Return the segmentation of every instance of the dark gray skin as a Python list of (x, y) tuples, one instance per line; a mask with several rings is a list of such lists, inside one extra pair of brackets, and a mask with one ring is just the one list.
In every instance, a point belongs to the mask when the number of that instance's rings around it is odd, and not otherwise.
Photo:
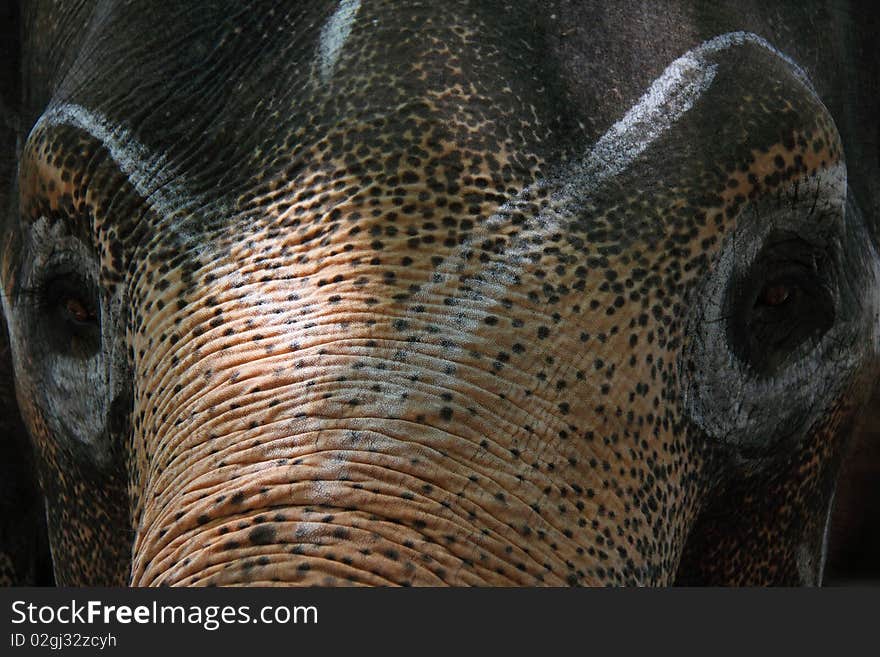
[(10, 17), (22, 36), (11, 60), (22, 77), (4, 73), (0, 202), (6, 210), (0, 274), (19, 410), (34, 449), (59, 584), (203, 585), (208, 584), (818, 584), (822, 576), (833, 493), (854, 429), (865, 416), (878, 368), (879, 59), (874, 20), (860, 7), (753, 4), (364, 2), (143, 4), (33, 2)]
[[(0, 585), (44, 585), (52, 582), (51, 565), (46, 533), (43, 499), (39, 489), (32, 448), (16, 403), (12, 360), (4, 317), (0, 316), (0, 548)], [(0, 176), (6, 184), (14, 177), (15, 160), (8, 155), (14, 151), (18, 124), (13, 109), (20, 104), (18, 17), (17, 9), (10, 4), (0, 9), (0, 57), (9, 64), (0, 70), (0, 117), (0, 140), (3, 156), (0, 160)], [(3, 209), (7, 207), (9, 189), (5, 186), (0, 196), (4, 200)]]

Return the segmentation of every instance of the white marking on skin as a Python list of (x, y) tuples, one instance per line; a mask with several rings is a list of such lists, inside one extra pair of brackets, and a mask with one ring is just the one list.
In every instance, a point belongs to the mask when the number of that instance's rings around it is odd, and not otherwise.
[[(585, 192), (625, 170), (658, 138), (675, 124), (710, 86), (717, 72), (717, 64), (709, 61), (708, 57), (735, 46), (751, 43), (767, 49), (788, 63), (800, 81), (815, 94), (807, 76), (795, 62), (779, 51), (763, 38), (749, 32), (731, 32), (711, 39), (673, 61), (653, 83), (635, 105), (598, 140), (586, 157), (563, 175), (569, 181), (551, 198), (559, 204), (584, 196)], [(505, 205), (487, 225), (490, 229), (501, 222), (503, 212), (516, 207), (516, 201)], [(531, 197), (538, 189), (548, 187), (548, 181), (540, 181), (522, 192)], [(542, 232), (548, 233), (559, 229), (558, 222), (548, 216)]]
[[(807, 77), (796, 64), (763, 39), (751, 33), (735, 32), (715, 37), (673, 61), (653, 83), (631, 109), (600, 138), (580, 161), (576, 162), (555, 179), (538, 181), (502, 206), (477, 229), (478, 233), (466, 241), (440, 265), (433, 279), (410, 298), (410, 307), (426, 302), (436, 302), (436, 296), (452, 295), (456, 301), (445, 318), (452, 326), (436, 336), (461, 344), (474, 337), (485, 316), (498, 306), (516, 280), (533, 248), (529, 236), (550, 235), (561, 230), (565, 214), (543, 213), (534, 219), (520, 237), (506, 244), (502, 259), (497, 259), (474, 275), (465, 275), (468, 262), (475, 258), (478, 247), (484, 240), (491, 240), (510, 219), (510, 215), (542, 189), (555, 189), (550, 195), (551, 207), (564, 209), (578, 202), (604, 181), (623, 172), (654, 142), (688, 112), (711, 85), (717, 73), (717, 64), (709, 59), (710, 55), (747, 43), (752, 43), (771, 51), (789, 63), (798, 78), (812, 91)], [(408, 402), (396, 396), (381, 403), (381, 415), (387, 418), (398, 417)], [(469, 290), (464, 292), (457, 289), (466, 286)]]
[(361, 4), (361, 0), (341, 0), (336, 10), (321, 29), (319, 45), (319, 65), (321, 78), (325, 82), (329, 81), (333, 74), (343, 48), (350, 35), (356, 16)]
[(77, 128), (89, 134), (102, 144), (136, 191), (159, 216), (167, 217), (193, 200), (180, 182), (182, 177), (169, 165), (164, 155), (152, 153), (132, 136), (126, 128), (113, 124), (99, 112), (92, 111), (76, 104), (65, 104), (47, 111), (31, 130), (31, 135), (46, 126), (67, 125)]
[[(441, 279), (424, 287), (419, 297), (427, 297), (438, 288), (460, 277), (477, 242), (491, 238), (496, 231), (509, 220), (509, 215), (540, 190), (555, 186), (556, 190), (550, 195), (551, 205), (565, 207), (588, 195), (591, 189), (628, 168), (644, 151), (691, 109), (699, 97), (709, 88), (717, 73), (717, 64), (709, 60), (710, 56), (727, 49), (749, 43), (765, 48), (788, 63), (799, 80), (815, 94), (807, 76), (797, 64), (759, 36), (746, 32), (733, 32), (714, 37), (673, 61), (653, 83), (635, 105), (598, 140), (586, 156), (553, 181), (542, 180), (528, 187), (515, 198), (505, 204), (479, 228), (481, 237), (468, 240), (447, 260), (438, 272)], [(506, 247), (503, 263), (496, 261), (466, 282), (472, 290), (466, 296), (457, 298), (459, 312), (454, 319), (457, 328), (470, 333), (476, 328), (482, 316), (493, 306), (497, 305), (520, 271), (531, 246), (530, 240), (521, 238)], [(548, 212), (539, 217), (540, 227), (530, 226), (529, 234), (552, 234), (562, 228), (559, 216)], [(475, 302), (469, 309), (461, 305), (468, 300)]]
[(563, 188), (568, 195), (582, 194), (583, 184), (596, 184), (624, 170), (653, 142), (687, 112), (711, 84), (716, 74), (717, 64), (710, 62), (707, 57), (732, 47), (750, 43), (763, 47), (786, 61), (793, 69), (797, 78), (815, 94), (813, 88), (804, 72), (796, 63), (759, 36), (745, 32), (734, 32), (721, 35), (707, 41), (673, 61), (653, 83), (635, 105), (599, 139), (579, 169), (575, 167), (572, 180)]
[[(58, 574), (57, 559), (54, 549), (54, 542), (50, 539), (48, 542), (53, 575), (56, 579)], [(45, 521), (45, 525), (48, 529), (52, 526), (50, 521), (48, 501), (44, 496), (43, 512)]]
[(824, 525), (819, 563), (816, 575), (816, 586), (820, 586), (823, 584), (825, 569), (827, 561), (829, 540), (830, 534), (832, 512), (834, 508), (834, 503), (836, 496), (836, 489), (832, 494), (827, 507)]

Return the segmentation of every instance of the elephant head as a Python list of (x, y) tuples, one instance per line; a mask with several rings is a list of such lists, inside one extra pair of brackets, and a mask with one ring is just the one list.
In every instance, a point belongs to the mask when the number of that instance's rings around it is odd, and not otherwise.
[(22, 6), (19, 85), (6, 150), (2, 295), (21, 416), (34, 446), (56, 576), (62, 584), (202, 585), (213, 584), (514, 584), (819, 583), (830, 510), (842, 456), (877, 374), (878, 294), (876, 133), (865, 136), (879, 96), (862, 92), (857, 77), (877, 73), (851, 54), (875, 46), (844, 11), (825, 17), (837, 30), (816, 30), (815, 10), (744, 7), (734, 15), (682, 2), (663, 7), (585, 2), (523, 3), (342, 1), (312, 3), (238, 2), (172, 3), (38, 2)]

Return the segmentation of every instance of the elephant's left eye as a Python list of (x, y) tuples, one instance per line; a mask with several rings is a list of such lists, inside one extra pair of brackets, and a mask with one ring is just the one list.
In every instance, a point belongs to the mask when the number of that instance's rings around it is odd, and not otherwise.
[(44, 292), (45, 309), (44, 320), (48, 323), (46, 327), (51, 346), (57, 351), (72, 351), (79, 352), (83, 355), (91, 355), (99, 348), (100, 338), (99, 331), (100, 315), (98, 303), (88, 291), (88, 286), (81, 282), (67, 277), (54, 278), (46, 284)]
[(82, 300), (74, 297), (71, 297), (64, 300), (64, 307), (67, 313), (69, 320), (77, 324), (83, 325), (96, 322), (97, 316), (95, 311), (88, 308)]
[(754, 371), (761, 375), (770, 375), (794, 360), (827, 332), (834, 323), (836, 311), (829, 275), (827, 259), (824, 253), (804, 240), (785, 235), (771, 240), (758, 255), (749, 272), (732, 286), (732, 300), (729, 306), (731, 321), (729, 336), (734, 353)]
[(791, 299), (793, 290), (789, 285), (783, 282), (775, 281), (764, 287), (756, 302), (756, 306), (776, 307), (781, 306)]

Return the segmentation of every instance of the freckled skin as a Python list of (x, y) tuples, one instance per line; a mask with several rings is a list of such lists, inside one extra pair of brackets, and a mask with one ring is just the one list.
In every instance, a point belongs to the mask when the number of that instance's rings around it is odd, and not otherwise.
[[(677, 2), (655, 19), (679, 25), (662, 43), (637, 32), (652, 22), (622, 21), (622, 9), (559, 1), (552, 12), (523, 3), (502, 10), (487, 3), (363, 2), (329, 75), (320, 40), (337, 4), (165, 7), (145, 31), (143, 13), (116, 6), (100, 16), (72, 7), (53, 25), (50, 10), (37, 4), (24, 13), (25, 35), (41, 28), (56, 36), (22, 51), (35, 80), (22, 102), (27, 139), (18, 157), (14, 214), (7, 224), (2, 273), (21, 413), (36, 450), (60, 584), (199, 585), (568, 585), (789, 584), (819, 582), (827, 512), (850, 429), (876, 373), (874, 196), (862, 147), (850, 148), (861, 105), (839, 121), (822, 66), (813, 66), (815, 94), (779, 54), (748, 41), (712, 55), (713, 80), (674, 123), (611, 176), (584, 178), (571, 193), (571, 168), (634, 104), (671, 61), (717, 33), (755, 30), (801, 62), (787, 31), (766, 32), (759, 9), (708, 18)], [(835, 274), (830, 329), (840, 339), (833, 374), (792, 391), (790, 409), (761, 404), (761, 394), (739, 401), (755, 411), (742, 420), (701, 401), (718, 379), (734, 394), (758, 380), (769, 400), (800, 369), (815, 367), (815, 349), (768, 340), (739, 343), (742, 328), (720, 329), (736, 369), (710, 377), (705, 363), (720, 312), (710, 304), (717, 280), (735, 309), (744, 287), (750, 314), (763, 284), (728, 283), (724, 262), (751, 273), (781, 225), (791, 235), (820, 235), (822, 247), (807, 258), (814, 273), (825, 254)], [(27, 301), (59, 276), (75, 279), (98, 319), (73, 333)], [(758, 422), (775, 432), (742, 437), (740, 427)], [(59, 312), (70, 318), (69, 292), (62, 291)]]

